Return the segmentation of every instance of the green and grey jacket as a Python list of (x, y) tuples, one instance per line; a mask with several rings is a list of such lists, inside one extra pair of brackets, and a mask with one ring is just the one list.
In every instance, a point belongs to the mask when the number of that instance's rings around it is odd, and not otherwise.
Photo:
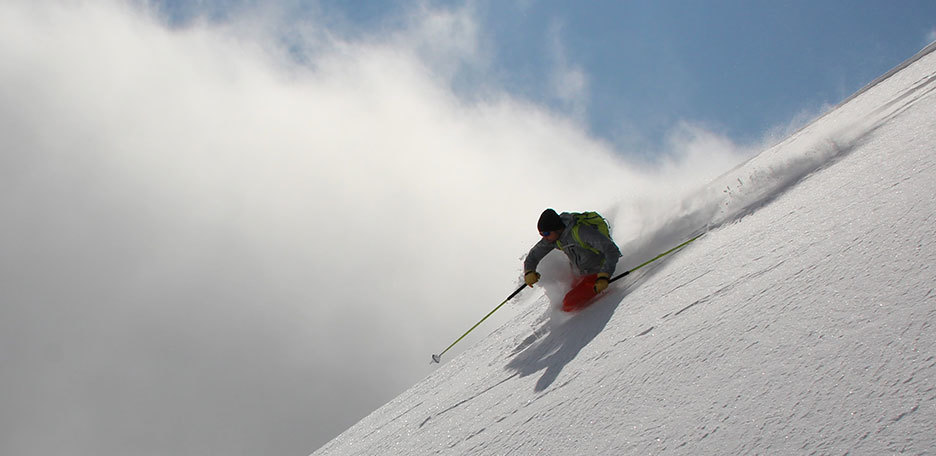
[[(541, 260), (554, 249), (560, 249), (567, 255), (577, 275), (589, 275), (603, 272), (610, 275), (614, 272), (618, 259), (622, 256), (618, 247), (611, 239), (587, 224), (581, 224), (578, 229), (579, 238), (588, 246), (580, 245), (574, 237), (571, 229), (574, 224), (573, 216), (569, 213), (564, 212), (559, 215), (566, 227), (559, 239), (555, 242), (550, 242), (542, 239), (532, 247), (524, 262), (524, 272), (534, 271)], [(598, 250), (598, 254), (590, 249)]]

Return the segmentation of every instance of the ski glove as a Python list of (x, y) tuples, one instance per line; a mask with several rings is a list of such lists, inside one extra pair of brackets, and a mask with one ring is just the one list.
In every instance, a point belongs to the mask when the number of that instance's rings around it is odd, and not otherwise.
[(606, 289), (609, 285), (610, 281), (609, 282), (610, 275), (606, 273), (599, 273), (593, 288), (596, 294), (600, 293)]
[(524, 280), (527, 285), (531, 287), (538, 281), (541, 275), (535, 271), (527, 271), (524, 276)]

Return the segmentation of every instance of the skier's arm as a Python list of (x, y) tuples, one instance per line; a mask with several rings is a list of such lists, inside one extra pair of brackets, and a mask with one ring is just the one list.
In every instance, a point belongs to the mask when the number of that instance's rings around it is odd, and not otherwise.
[(613, 274), (619, 259), (622, 255), (618, 247), (612, 239), (593, 229), (580, 229), (579, 234), (587, 244), (599, 250), (604, 257), (604, 261), (599, 272), (608, 274), (609, 276)]
[(556, 248), (556, 243), (543, 240), (541, 240), (532, 247), (524, 261), (524, 272), (535, 271), (540, 261), (551, 251)]

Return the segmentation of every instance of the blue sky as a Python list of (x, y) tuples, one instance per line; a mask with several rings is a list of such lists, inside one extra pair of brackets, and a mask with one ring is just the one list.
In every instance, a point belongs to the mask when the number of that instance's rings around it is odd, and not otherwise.
[[(611, 142), (624, 156), (649, 158), (666, 152), (666, 138), (681, 121), (696, 124), (744, 144), (758, 143), (775, 128), (782, 131), (824, 111), (909, 56), (936, 37), (936, 3), (928, 1), (642, 1), (598, 1), (585, 4), (544, 0), (494, 1), (350, 1), (324, 0), (317, 2), (281, 2), (290, 21), (302, 22), (314, 16), (318, 24), (351, 36), (379, 34), (405, 23), (407, 15), (426, 8), (467, 10), (477, 20), (479, 40), (490, 62), (482, 68), (467, 67), (453, 79), (453, 89), (468, 99), (493, 86), (577, 119), (596, 137)], [(180, 24), (197, 17), (227, 18), (233, 12), (255, 7), (248, 2), (167, 2), (159, 4)], [(573, 79), (556, 78), (556, 72), (567, 72)]]

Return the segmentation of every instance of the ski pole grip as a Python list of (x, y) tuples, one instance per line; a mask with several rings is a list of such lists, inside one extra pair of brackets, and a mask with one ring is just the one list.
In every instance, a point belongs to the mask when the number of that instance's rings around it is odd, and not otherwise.
[(611, 283), (626, 276), (633, 271), (629, 270), (625, 272), (614, 277), (609, 280), (609, 283)]

